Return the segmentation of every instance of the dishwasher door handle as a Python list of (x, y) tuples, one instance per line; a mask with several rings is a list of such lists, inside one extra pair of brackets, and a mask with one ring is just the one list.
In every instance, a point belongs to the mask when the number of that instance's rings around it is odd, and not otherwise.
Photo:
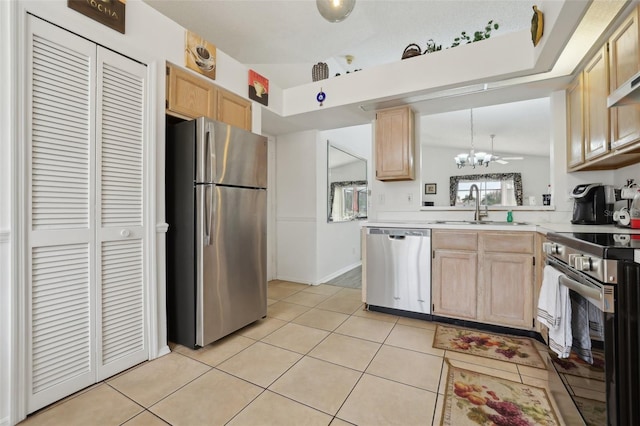
[(407, 237), (406, 236), (402, 235), (389, 235), (389, 239), (403, 240)]

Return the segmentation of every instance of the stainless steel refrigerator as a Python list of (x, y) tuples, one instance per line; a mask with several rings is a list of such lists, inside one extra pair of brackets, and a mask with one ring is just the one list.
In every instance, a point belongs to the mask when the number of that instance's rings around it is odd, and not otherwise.
[(266, 316), (267, 296), (266, 265), (267, 138), (204, 117), (167, 127), (166, 150), (166, 214), (169, 227), (167, 235), (167, 313), (169, 341), (191, 347), (204, 346)]

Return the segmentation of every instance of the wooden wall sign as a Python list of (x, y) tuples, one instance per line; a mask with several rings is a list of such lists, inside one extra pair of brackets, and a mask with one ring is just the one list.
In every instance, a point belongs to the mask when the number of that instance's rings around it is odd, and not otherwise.
[(124, 34), (125, 32), (125, 12), (126, 0), (67, 0), (68, 7), (98, 22)]

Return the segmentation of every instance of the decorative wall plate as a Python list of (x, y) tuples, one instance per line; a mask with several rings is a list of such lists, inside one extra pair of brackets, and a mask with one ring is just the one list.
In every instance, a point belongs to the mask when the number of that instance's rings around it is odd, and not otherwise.
[(531, 27), (532, 41), (534, 46), (536, 46), (542, 37), (543, 33), (544, 24), (544, 20), (543, 13), (538, 9), (536, 5), (534, 5), (533, 8), (534, 11), (531, 22)]

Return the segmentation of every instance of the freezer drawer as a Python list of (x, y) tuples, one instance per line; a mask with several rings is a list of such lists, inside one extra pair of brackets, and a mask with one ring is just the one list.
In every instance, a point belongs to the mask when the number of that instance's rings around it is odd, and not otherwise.
[(366, 271), (367, 281), (366, 302), (370, 305), (428, 314), (431, 312), (431, 243), (430, 230), (424, 229), (368, 228), (366, 242)]

